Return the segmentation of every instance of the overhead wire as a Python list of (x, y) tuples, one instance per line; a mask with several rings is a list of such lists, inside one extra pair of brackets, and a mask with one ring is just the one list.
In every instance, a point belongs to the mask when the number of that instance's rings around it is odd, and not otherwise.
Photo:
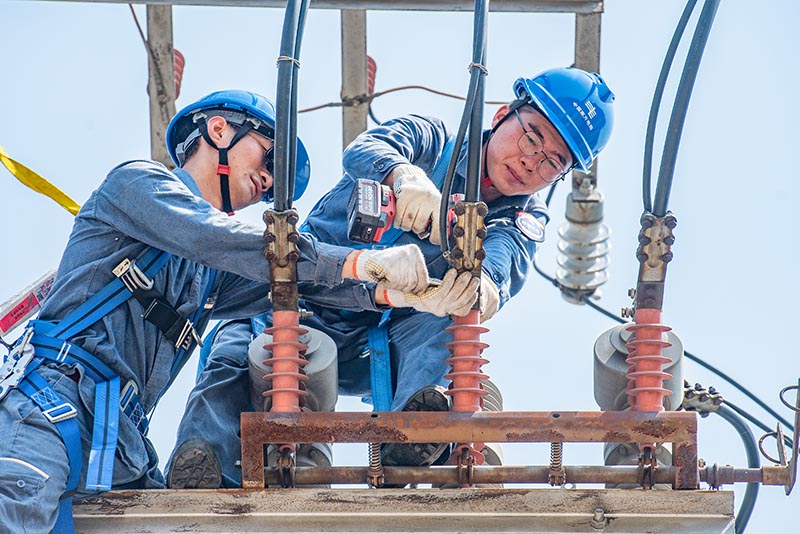
[(666, 134), (661, 160), (652, 213), (659, 218), (666, 215), (674, 173), (676, 160), (689, 103), (703, 54), (718, 7), (720, 0), (706, 0), (701, 11), (688, 53), (675, 98)]
[[(747, 424), (733, 411), (723, 405), (719, 407), (716, 413), (726, 421), (731, 424), (740, 436), (745, 449), (749, 469), (750, 468), (758, 469), (761, 465), (759, 453), (754, 435)], [(736, 516), (734, 528), (736, 534), (743, 534), (751, 516), (755, 505), (760, 486), (759, 482), (751, 482), (746, 484), (745, 494)]]
[(667, 79), (679, 44), (681, 40), (689, 19), (698, 0), (689, 0), (685, 7), (668, 48), (659, 76), (651, 105), (646, 132), (643, 165), (643, 186), (642, 190), (643, 196), (644, 212), (652, 212), (652, 190), (651, 182), (653, 151), (656, 124)]
[[(406, 85), (392, 88), (382, 91), (347, 99), (343, 99), (339, 102), (334, 101), (298, 110), (298, 113), (305, 113), (322, 109), (328, 107), (341, 107), (352, 106), (363, 103), (370, 103), (375, 99), (395, 92), (415, 89), (422, 90), (441, 96), (459, 100), (466, 101), (468, 97), (446, 92), (428, 87), (423, 85)], [(483, 103), (491, 105), (501, 105), (508, 102), (493, 100), (487, 100)]]

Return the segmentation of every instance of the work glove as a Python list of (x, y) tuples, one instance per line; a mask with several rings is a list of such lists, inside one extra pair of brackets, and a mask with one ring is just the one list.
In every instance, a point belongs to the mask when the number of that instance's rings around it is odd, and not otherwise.
[(396, 213), (394, 221), (394, 226), (405, 231), (412, 231), (423, 239), (428, 238), (431, 243), (435, 245), (440, 244), (439, 226), (439, 216), (441, 193), (421, 168), (411, 165), (400, 165), (393, 170), (392, 174), (394, 179), (393, 188), (396, 199)]
[(383, 291), (384, 300), (392, 307), (411, 307), (418, 311), (430, 313), (440, 317), (449, 315), (464, 316), (470, 311), (478, 296), (479, 280), (467, 272), (459, 274), (455, 269), (450, 269), (445, 275), (444, 279), (440, 281), (432, 279), (431, 284), (421, 293), (410, 293), (387, 288), (383, 283), (378, 285), (376, 291)]
[(480, 287), (480, 322), (482, 323), (490, 319), (499, 309), (500, 299), (498, 288), (488, 274), (482, 271)]
[(412, 244), (378, 250), (361, 250), (356, 253), (353, 272), (349, 278), (380, 283), (386, 288), (406, 292), (421, 292), (430, 284), (424, 256), (418, 247)]

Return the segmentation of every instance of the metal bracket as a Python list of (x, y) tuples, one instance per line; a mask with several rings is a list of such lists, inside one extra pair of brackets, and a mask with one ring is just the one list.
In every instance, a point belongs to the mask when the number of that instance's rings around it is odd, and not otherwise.
[(669, 211), (664, 217), (657, 217), (650, 213), (644, 213), (641, 218), (641, 228), (638, 239), (639, 243), (636, 255), (637, 259), (640, 263), (640, 267), (635, 297), (635, 308), (640, 309), (662, 309), (667, 265), (673, 258), (671, 247), (675, 240), (672, 230), (677, 226), (677, 218)]
[(456, 243), (448, 258), (452, 266), (460, 272), (470, 271), (476, 276), (480, 275), (481, 263), (485, 256), (485, 252), (482, 246), (483, 241), (486, 236), (486, 230), (484, 218), (488, 212), (486, 204), (482, 202), (469, 202), (459, 201), (454, 207), (454, 212), (457, 218), (452, 233), (455, 238)]
[(281, 310), (298, 311), (297, 269), (296, 265), (299, 258), (299, 254), (296, 244), (299, 239), (296, 225), (299, 220), (298, 214), (295, 210), (291, 209), (280, 212), (273, 210), (264, 211), (263, 221), (268, 225), (263, 237), (267, 243), (265, 257), (269, 263), (271, 286), (270, 296), (275, 310)]

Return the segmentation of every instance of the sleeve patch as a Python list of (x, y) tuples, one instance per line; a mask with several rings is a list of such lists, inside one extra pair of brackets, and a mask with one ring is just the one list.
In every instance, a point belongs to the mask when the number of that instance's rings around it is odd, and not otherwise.
[(545, 234), (544, 230), (544, 226), (533, 214), (523, 211), (517, 211), (515, 218), (515, 225), (525, 236), (534, 241), (543, 243)]

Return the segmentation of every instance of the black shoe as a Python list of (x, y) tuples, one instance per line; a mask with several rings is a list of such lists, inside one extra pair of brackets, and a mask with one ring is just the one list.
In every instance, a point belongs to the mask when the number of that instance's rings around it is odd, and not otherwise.
[(221, 466), (216, 454), (210, 444), (202, 438), (193, 438), (181, 444), (176, 450), (172, 458), (171, 465), (167, 478), (167, 486), (172, 489), (216, 489), (222, 486)]
[[(383, 464), (387, 466), (425, 466), (432, 465), (449, 447), (450, 443), (388, 443), (383, 446), (381, 453)], [(403, 412), (449, 411), (450, 406), (448, 397), (443, 393), (447, 390), (440, 386), (429, 385), (422, 388), (411, 396), (403, 408)]]

